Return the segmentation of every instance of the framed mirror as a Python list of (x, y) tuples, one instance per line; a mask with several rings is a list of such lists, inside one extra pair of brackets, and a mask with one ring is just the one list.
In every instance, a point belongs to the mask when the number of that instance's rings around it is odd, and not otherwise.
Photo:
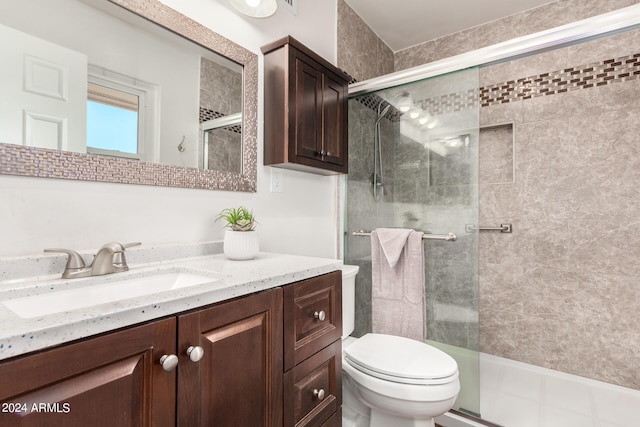
[(258, 59), (256, 55), (156, 0), (26, 0), (0, 6), (0, 38), (14, 41), (0, 48), (7, 61), (0, 71), (0, 174), (233, 191), (256, 192), (257, 148), (257, 113)]

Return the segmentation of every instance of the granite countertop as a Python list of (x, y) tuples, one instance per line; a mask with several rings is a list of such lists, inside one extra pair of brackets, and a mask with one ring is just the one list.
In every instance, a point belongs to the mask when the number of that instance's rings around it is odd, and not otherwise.
[[(267, 253), (261, 252), (255, 259), (247, 261), (231, 261), (220, 255), (197, 256), (173, 261), (152, 262), (132, 265), (128, 272), (90, 278), (90, 284), (84, 279), (63, 280), (59, 279), (41, 278), (34, 282), (26, 279), (0, 282), (0, 360), (112, 330), (178, 313), (323, 274), (340, 269), (340, 260)], [(44, 295), (48, 293), (80, 287), (104, 284), (130, 277), (138, 277), (171, 272), (184, 272), (210, 277), (215, 281), (194, 286), (136, 297), (64, 312), (59, 312), (32, 318), (21, 318), (6, 306), (3, 301), (34, 295)]]

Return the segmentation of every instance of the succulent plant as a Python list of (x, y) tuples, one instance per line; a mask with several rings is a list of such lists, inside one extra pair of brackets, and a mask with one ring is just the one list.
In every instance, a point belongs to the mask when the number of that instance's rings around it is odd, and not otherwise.
[(234, 231), (254, 231), (256, 224), (254, 213), (243, 206), (236, 208), (227, 208), (221, 211), (216, 217), (216, 221), (223, 220), (228, 224), (224, 225)]

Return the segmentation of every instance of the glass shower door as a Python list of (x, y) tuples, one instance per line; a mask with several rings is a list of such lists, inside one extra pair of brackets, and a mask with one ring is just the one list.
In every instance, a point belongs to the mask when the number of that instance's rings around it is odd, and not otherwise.
[(432, 234), (454, 233), (458, 238), (453, 242), (442, 240), (424, 240), (425, 285), (424, 289), (427, 342), (449, 353), (458, 362), (462, 387), (455, 409), (475, 415), (479, 414), (478, 357), (478, 233), (467, 233), (467, 224), (477, 224), (478, 210), (478, 146), (479, 140), (478, 69), (474, 68), (364, 95), (349, 100), (349, 154), (350, 172), (347, 178), (345, 225), (345, 263), (360, 265), (356, 288), (356, 330), (354, 335), (359, 336), (371, 331), (371, 254), (369, 237), (353, 236), (354, 231), (388, 227), (410, 228)]

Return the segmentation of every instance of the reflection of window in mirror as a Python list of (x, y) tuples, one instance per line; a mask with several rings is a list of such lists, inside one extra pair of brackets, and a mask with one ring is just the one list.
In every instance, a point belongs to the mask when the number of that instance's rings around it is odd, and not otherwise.
[(88, 77), (87, 104), (87, 153), (147, 161), (153, 161), (157, 156), (157, 151), (154, 147), (154, 138), (156, 125), (153, 112), (155, 108), (154, 102), (157, 98), (157, 91), (154, 86), (140, 81), (134, 78), (115, 73), (96, 67), (92, 66)]
[(88, 87), (87, 112), (87, 152), (139, 159), (138, 128), (140, 95), (119, 90), (114, 88), (102, 86), (89, 82)]

